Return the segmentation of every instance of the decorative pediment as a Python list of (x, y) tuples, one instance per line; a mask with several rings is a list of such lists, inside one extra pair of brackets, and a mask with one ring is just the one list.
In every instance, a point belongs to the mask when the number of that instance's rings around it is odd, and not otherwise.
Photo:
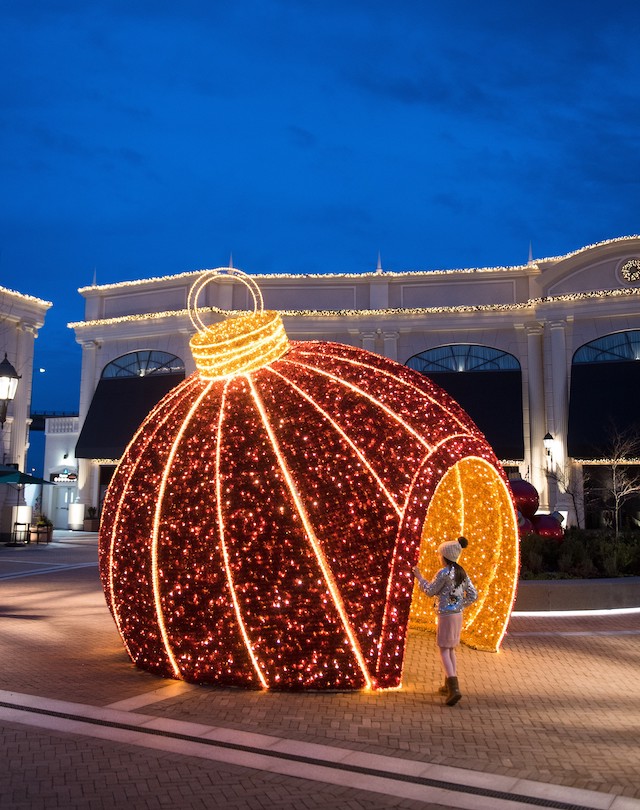
[(616, 290), (640, 285), (640, 236), (634, 236), (611, 240), (587, 247), (566, 256), (543, 260), (537, 262), (542, 272), (539, 280), (541, 297), (607, 290)]

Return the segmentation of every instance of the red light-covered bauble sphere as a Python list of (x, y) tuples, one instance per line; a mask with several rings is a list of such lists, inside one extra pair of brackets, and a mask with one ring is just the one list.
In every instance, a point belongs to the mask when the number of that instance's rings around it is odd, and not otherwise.
[[(498, 649), (514, 598), (518, 564), (518, 533), (514, 507), (504, 473), (487, 442), (463, 410), (424, 376), (384, 357), (338, 343), (288, 342), (280, 316), (262, 310), (258, 292), (244, 274), (231, 269), (206, 275), (193, 288), (189, 303), (198, 332), (190, 342), (198, 370), (170, 392), (145, 420), (122, 457), (106, 496), (100, 533), (100, 572), (108, 603), (129, 655), (138, 666), (162, 675), (201, 683), (275, 689), (350, 689), (399, 687), (409, 619), (424, 627), (433, 625), (432, 600), (421, 601), (410, 570), (418, 562), (430, 575), (440, 566), (435, 550), (440, 542), (464, 534), (470, 540), (463, 562), (479, 591), (479, 600), (465, 613), (464, 642), (481, 649)], [(251, 288), (257, 312), (205, 328), (195, 305), (202, 286), (223, 271)]]
[(526, 518), (532, 519), (539, 507), (539, 495), (535, 487), (529, 482), (523, 479), (514, 479), (509, 481), (510, 486), (513, 494), (517, 510)]
[(564, 531), (560, 521), (551, 515), (546, 514), (535, 515), (532, 519), (533, 529), (534, 533), (540, 536), (558, 540), (564, 539)]

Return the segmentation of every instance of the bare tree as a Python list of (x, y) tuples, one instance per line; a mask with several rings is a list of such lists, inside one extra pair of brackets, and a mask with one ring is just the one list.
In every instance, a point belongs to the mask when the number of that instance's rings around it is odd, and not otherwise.
[(547, 473), (548, 479), (554, 482), (559, 492), (568, 495), (571, 500), (578, 528), (584, 528), (581, 524), (581, 518), (585, 513), (588, 505), (588, 501), (594, 497), (590, 490), (591, 482), (591, 477), (588, 471), (567, 467), (557, 466)]
[(616, 539), (620, 532), (621, 513), (623, 505), (631, 499), (640, 495), (640, 472), (636, 469), (640, 462), (640, 431), (635, 428), (620, 430), (613, 426), (609, 432), (609, 444), (603, 455), (605, 459), (603, 466), (605, 470), (604, 478), (599, 489), (605, 501), (611, 504)]

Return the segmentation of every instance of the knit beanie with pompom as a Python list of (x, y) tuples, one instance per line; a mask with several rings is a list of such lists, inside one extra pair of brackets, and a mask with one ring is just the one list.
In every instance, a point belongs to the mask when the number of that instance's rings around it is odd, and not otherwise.
[(464, 537), (459, 537), (457, 540), (444, 542), (437, 549), (439, 554), (448, 561), (452, 562), (456, 562), (460, 556), (463, 549), (467, 547), (468, 543), (467, 539)]

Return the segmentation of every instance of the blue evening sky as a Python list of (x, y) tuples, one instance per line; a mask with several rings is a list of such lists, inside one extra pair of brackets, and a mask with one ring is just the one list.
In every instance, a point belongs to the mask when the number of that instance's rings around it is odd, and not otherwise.
[(232, 252), (235, 265), (249, 272), (356, 272), (374, 270), (380, 250), (383, 268), (394, 271), (519, 264), (527, 261), (530, 241), (535, 257), (559, 255), (598, 241), (640, 232), (640, 127), (640, 11), (637, 2), (505, 1), (255, 0), (0, 0), (0, 285), (54, 302), (36, 344), (36, 365), (47, 369), (34, 375), (33, 410), (72, 410), (78, 407), (80, 352), (67, 322), (83, 319), (83, 301), (76, 290), (93, 282), (108, 283), (226, 265)]

